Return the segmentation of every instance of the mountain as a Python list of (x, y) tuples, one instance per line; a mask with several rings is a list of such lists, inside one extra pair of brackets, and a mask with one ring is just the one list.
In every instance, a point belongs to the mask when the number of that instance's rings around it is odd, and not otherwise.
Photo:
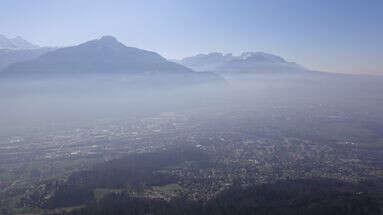
[(0, 35), (0, 49), (16, 49), (17, 47), (17, 46), (13, 44), (10, 40), (3, 35)]
[(231, 54), (227, 54), (225, 55), (221, 53), (215, 52), (207, 54), (199, 54), (195, 56), (189, 57), (187, 57), (177, 62), (192, 69), (196, 71), (215, 71), (215, 69), (234, 59), (233, 55)]
[(35, 49), (40, 47), (31, 43), (19, 36), (10, 39), (4, 36), (5, 35), (0, 35), (0, 49), (13, 49), (11, 50), (18, 49)]
[(53, 48), (39, 48), (37, 49), (0, 49), (0, 71), (10, 65), (16, 63), (31, 60), (37, 58), (42, 55), (50, 51), (56, 50)]
[(217, 75), (210, 73), (199, 73), (179, 64), (167, 60), (158, 54), (153, 52), (131, 47), (128, 47), (121, 43), (115, 38), (111, 36), (105, 36), (100, 39), (89, 41), (73, 47), (62, 48), (49, 52), (29, 61), (12, 64), (1, 72), (0, 77), (17, 78), (47, 79), (89, 77), (89, 78), (102, 77), (110, 78), (120, 76), (119, 79), (126, 78), (133, 78), (134, 82), (144, 82), (148, 80), (155, 82), (161, 80), (163, 82), (171, 82), (173, 78), (175, 82), (181, 83), (214, 81), (222, 81), (222, 78)]
[(234, 56), (231, 54), (226, 54), (218, 53), (214, 52), (209, 54), (200, 54), (192, 57), (188, 57), (181, 60), (178, 62), (181, 64), (197, 71), (209, 71), (222, 74), (239, 74), (244, 73), (249, 74), (262, 73), (275, 73), (298, 72), (302, 72), (307, 70), (305, 68), (295, 63), (287, 61), (281, 57), (274, 55), (262, 52), (245, 52), (238, 56)]
[(33, 44), (19, 36), (16, 37), (12, 39), (10, 39), (13, 44), (17, 47), (19, 48), (17, 49), (35, 49), (40, 47), (38, 46)]

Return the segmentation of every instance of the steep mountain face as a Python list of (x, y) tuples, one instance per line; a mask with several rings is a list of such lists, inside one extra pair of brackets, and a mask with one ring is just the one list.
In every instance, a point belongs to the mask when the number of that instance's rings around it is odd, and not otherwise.
[(0, 71), (10, 65), (16, 63), (31, 60), (37, 58), (42, 55), (50, 51), (56, 50), (53, 48), (39, 48), (37, 49), (26, 49), (18, 50), (4, 49), (0, 49)]
[(0, 49), (9, 49), (13, 50), (18, 49), (35, 49), (40, 47), (31, 43), (19, 36), (18, 36), (14, 38), (8, 38), (3, 35), (0, 35)]
[(185, 58), (180, 61), (179, 62), (183, 65), (197, 71), (210, 71), (218, 73), (230, 74), (251, 73), (274, 73), (297, 72), (302, 72), (306, 69), (293, 62), (288, 62), (281, 57), (274, 55), (262, 52), (245, 52), (238, 56), (234, 56), (231, 54), (226, 54), (226, 55), (219, 53), (202, 54), (191, 57)]
[(209, 73), (198, 73), (179, 64), (171, 62), (156, 53), (126, 46), (118, 41), (113, 36), (105, 36), (100, 39), (90, 41), (76, 46), (58, 49), (47, 53), (33, 60), (13, 64), (3, 70), (0, 76), (14, 78), (27, 78), (39, 79), (60, 78), (64, 77), (67, 78), (82, 77), (86, 76), (91, 78), (98, 77), (127, 76), (134, 77), (136, 81), (144, 81), (149, 79), (154, 82), (158, 79), (167, 80), (171, 81), (167, 76), (175, 77), (175, 82), (194, 82), (214, 80), (222, 80), (219, 76)]

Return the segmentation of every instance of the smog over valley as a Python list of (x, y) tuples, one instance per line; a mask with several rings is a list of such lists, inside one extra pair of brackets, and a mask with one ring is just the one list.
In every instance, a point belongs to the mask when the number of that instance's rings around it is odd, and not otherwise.
[(169, 0), (93, 1), (3, 0), (0, 9), (0, 215), (26, 214), (77, 215), (299, 215), (383, 215), (383, 26), (383, 1), (341, 0), (301, 0), (175, 1)]

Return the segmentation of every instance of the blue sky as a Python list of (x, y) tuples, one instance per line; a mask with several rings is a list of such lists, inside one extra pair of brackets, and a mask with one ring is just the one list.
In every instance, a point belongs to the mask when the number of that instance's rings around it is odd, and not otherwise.
[(0, 33), (10, 37), (19, 35), (39, 45), (64, 46), (76, 44), (105, 35), (114, 35), (126, 45), (155, 51), (168, 58), (177, 58), (215, 51), (238, 54), (243, 51), (262, 51), (280, 55), (288, 60), (297, 62), (311, 69), (344, 73), (383, 74), (383, 0), (377, 0), (185, 0), (38, 0), (0, 0)]

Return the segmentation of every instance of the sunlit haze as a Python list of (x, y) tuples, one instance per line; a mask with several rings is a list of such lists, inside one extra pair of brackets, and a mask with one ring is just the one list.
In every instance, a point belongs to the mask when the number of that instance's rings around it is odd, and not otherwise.
[(264, 215), (383, 215), (383, 0), (171, 0), (0, 0), (0, 215)]
[(126, 45), (154, 51), (170, 59), (177, 59), (201, 53), (218, 52), (238, 54), (244, 51), (262, 51), (278, 55), (314, 70), (342, 73), (383, 74), (383, 23), (383, 2), (379, 0), (364, 1), (360, 0), (290, 0), (248, 0), (230, 1), (212, 0), (206, 1), (198, 0), (192, 1), (182, 0), (178, 1), (170, 0), (117, 0), (113, 1), (75, 0), (58, 1), (44, 0), (31, 1), (23, 0), (2, 0), (0, 8), (0, 33), (10, 37), (18, 35), (34, 43), (44, 46), (70, 46), (106, 35), (114, 35)]

